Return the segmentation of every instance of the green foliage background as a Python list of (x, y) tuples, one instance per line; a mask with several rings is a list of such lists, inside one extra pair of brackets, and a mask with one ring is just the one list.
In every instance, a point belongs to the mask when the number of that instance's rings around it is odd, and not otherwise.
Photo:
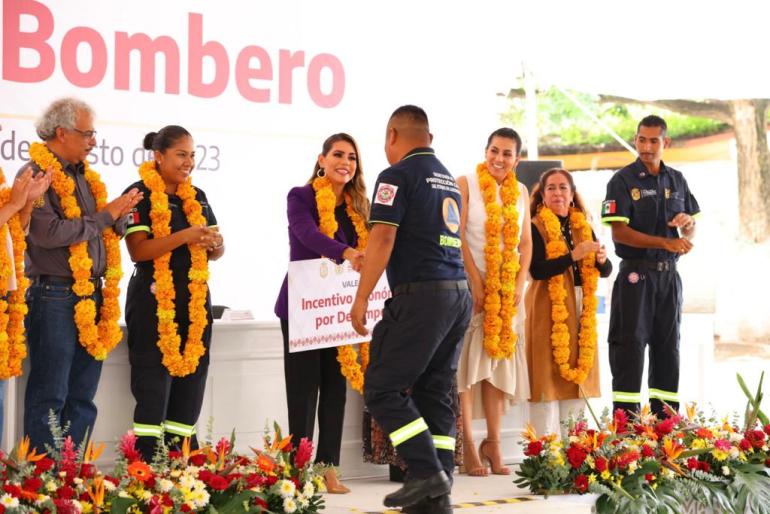
[[(593, 147), (618, 146), (613, 137), (583, 112), (566, 96), (555, 87), (538, 94), (537, 120), (540, 137), (540, 147), (561, 147), (588, 146)], [(658, 108), (642, 105), (600, 102), (598, 95), (575, 92), (570, 92), (586, 107), (627, 141), (632, 141), (639, 120), (649, 114), (657, 114), (667, 121), (669, 136), (673, 139), (703, 136), (717, 133), (727, 129), (727, 125), (712, 119), (688, 116)], [(515, 127), (524, 127), (524, 98), (516, 98), (511, 100), (509, 111), (501, 114), (501, 120), (504, 124)]]

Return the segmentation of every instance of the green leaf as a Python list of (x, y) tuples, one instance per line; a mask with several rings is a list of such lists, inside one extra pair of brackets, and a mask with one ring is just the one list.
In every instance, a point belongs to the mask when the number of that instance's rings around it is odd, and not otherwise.
[(242, 514), (251, 510), (251, 509), (244, 508), (244, 505), (248, 505), (252, 499), (256, 497), (257, 493), (253, 491), (247, 490), (233, 496), (229, 496), (222, 498), (222, 503), (215, 505), (217, 510), (218, 514)]
[(133, 505), (137, 503), (137, 500), (133, 498), (126, 498), (118, 496), (113, 499), (111, 503), (110, 514), (125, 514), (129, 508)]

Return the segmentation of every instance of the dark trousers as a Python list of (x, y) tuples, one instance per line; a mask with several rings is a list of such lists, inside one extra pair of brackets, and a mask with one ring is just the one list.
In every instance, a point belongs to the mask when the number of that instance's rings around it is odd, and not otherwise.
[(398, 294), (386, 302), (382, 320), (374, 328), (370, 350), (370, 363), (365, 376), (365, 403), (374, 418), (389, 436), (398, 454), (406, 463), (411, 478), (424, 478), (442, 469), (451, 477), (454, 466), (454, 438), (456, 431), (456, 419), (452, 404), (452, 385), (455, 378), (463, 337), (470, 319), (471, 299), (467, 289), (432, 290), (427, 286), (413, 292)]
[[(197, 369), (191, 374), (184, 377), (172, 377), (162, 363), (162, 355), (157, 345), (158, 337), (157, 303), (150, 289), (153, 283), (152, 272), (138, 267), (129, 283), (127, 294), (126, 309), (127, 338), (131, 368), (131, 390), (136, 402), (134, 414), (134, 431), (138, 436), (137, 447), (148, 462), (155, 452), (159, 438), (164, 437), (168, 446), (175, 447), (186, 437), (190, 437), (192, 448), (197, 448), (195, 429), (203, 401), (209, 362), (212, 317), (210, 299), (205, 303), (209, 321), (203, 335), (203, 343), (207, 351), (200, 359)], [(176, 293), (175, 303), (177, 324), (183, 353), (189, 325), (189, 298), (188, 281), (185, 273), (176, 273), (174, 282)]]
[(313, 440), (316, 411), (317, 407), (318, 415), (319, 435), (315, 461), (338, 466), (339, 462), (346, 397), (346, 379), (342, 376), (337, 357), (337, 348), (329, 348), (289, 353), (288, 342), (288, 320), (280, 319), (284, 348), (284, 368), (289, 424), (289, 431), (293, 436), (292, 442), (296, 445), (304, 437)]
[(645, 348), (649, 346), (648, 385), (652, 411), (660, 417), (665, 416), (665, 403), (678, 410), (679, 360), (679, 348), (682, 296), (681, 280), (676, 270), (658, 271), (635, 265), (627, 265), (623, 261), (613, 287), (609, 334), (609, 356), (613, 382), (613, 407), (638, 413), (645, 352)]

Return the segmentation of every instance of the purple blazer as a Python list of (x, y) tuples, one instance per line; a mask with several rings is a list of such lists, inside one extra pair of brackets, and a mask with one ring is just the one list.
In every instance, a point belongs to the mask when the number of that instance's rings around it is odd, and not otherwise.
[[(305, 186), (292, 188), (287, 197), (287, 210), (290, 252), (290, 261), (305, 260), (326, 257), (341, 263), (343, 259), (343, 252), (350, 247), (355, 248), (357, 241), (355, 235), (353, 241), (348, 241), (340, 225), (333, 240), (319, 231), (319, 220), (315, 198), (315, 193), (311, 184)], [(284, 280), (275, 305), (274, 312), (280, 319), (287, 320), (289, 315), (288, 308), (288, 273)]]

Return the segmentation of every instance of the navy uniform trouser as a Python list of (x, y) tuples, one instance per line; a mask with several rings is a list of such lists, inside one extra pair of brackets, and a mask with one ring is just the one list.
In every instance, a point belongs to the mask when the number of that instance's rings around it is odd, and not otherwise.
[(649, 346), (648, 385), (652, 411), (660, 417), (665, 416), (665, 403), (676, 411), (679, 404), (678, 390), (679, 380), (679, 347), (682, 299), (682, 286), (680, 277), (675, 269), (657, 271), (651, 264), (623, 261), (613, 287), (609, 334), (609, 352), (613, 392), (613, 408), (638, 412), (641, 399), (640, 393), (645, 355), (645, 347)]
[[(137, 267), (129, 283), (127, 292), (126, 309), (127, 338), (131, 368), (131, 389), (136, 402), (133, 421), (133, 430), (138, 437), (137, 447), (147, 461), (151, 460), (160, 437), (173, 447), (186, 437), (190, 438), (192, 447), (197, 448), (196, 425), (202, 406), (209, 363), (212, 318), (210, 295), (207, 299), (206, 306), (209, 322), (203, 334), (203, 343), (207, 351), (200, 359), (197, 369), (191, 374), (184, 377), (172, 377), (162, 363), (162, 356), (157, 345), (158, 335), (157, 303), (151, 290), (154, 280), (150, 269)], [(187, 274), (183, 272), (174, 272), (176, 319), (183, 352), (189, 325), (189, 294)]]
[(392, 298), (386, 302), (382, 319), (373, 330), (370, 351), (370, 363), (365, 375), (365, 403), (373, 417), (388, 435), (398, 455), (406, 462), (409, 478), (425, 478), (443, 469), (450, 478), (454, 467), (456, 420), (453, 408), (452, 387), (455, 377), (464, 334), (470, 320), (471, 300), (465, 281), (415, 282), (397, 287)]

